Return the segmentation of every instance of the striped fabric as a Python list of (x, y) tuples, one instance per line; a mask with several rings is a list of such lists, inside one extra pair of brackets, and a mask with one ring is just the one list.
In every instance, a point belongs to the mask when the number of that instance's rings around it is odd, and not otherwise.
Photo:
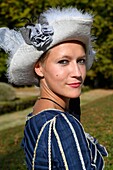
[(107, 152), (105, 148), (97, 142), (98, 141), (89, 135), (90, 134), (85, 133), (83, 128), (79, 121), (69, 114), (54, 109), (52, 110), (45, 110), (37, 115), (33, 116), (29, 114), (27, 119), (24, 133), (24, 137), (22, 143), (22, 145), (24, 149), (26, 159), (27, 169), (30, 170), (100, 170), (104, 169), (104, 161), (102, 157), (103, 156), (107, 156)]

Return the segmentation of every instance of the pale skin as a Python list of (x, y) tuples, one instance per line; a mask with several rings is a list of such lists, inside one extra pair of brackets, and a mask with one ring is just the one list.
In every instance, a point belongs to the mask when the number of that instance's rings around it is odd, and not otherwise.
[[(81, 93), (81, 89), (86, 76), (86, 55), (85, 50), (81, 42), (71, 41), (69, 42), (62, 43), (56, 46), (51, 49), (50, 50), (47, 56), (43, 62), (42, 61), (38, 61), (35, 66), (35, 71), (37, 75), (41, 77), (40, 82), (40, 91), (41, 97), (44, 97), (49, 98), (55, 101), (60, 104), (63, 108), (68, 108), (68, 105), (70, 98), (75, 98), (79, 97)], [(36, 102), (36, 103), (33, 110), (33, 114), (36, 114), (43, 110), (48, 109), (58, 109), (63, 111), (60, 107), (51, 101), (45, 100), (41, 100), (41, 99)]]

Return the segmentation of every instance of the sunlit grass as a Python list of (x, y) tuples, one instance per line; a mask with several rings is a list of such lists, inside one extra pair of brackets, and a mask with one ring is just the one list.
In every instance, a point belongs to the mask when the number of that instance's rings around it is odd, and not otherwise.
[(22, 111), (19, 111), (13, 112), (9, 114), (9, 113), (1, 115), (0, 118), (0, 131), (4, 129), (8, 129), (10, 127), (15, 127), (20, 125), (24, 125), (26, 120), (26, 117), (28, 113), (32, 112), (32, 107), (27, 109), (26, 109)]

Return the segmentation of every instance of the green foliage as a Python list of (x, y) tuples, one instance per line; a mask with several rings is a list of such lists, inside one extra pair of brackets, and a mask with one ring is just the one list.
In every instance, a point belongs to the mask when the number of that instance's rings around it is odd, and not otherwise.
[[(98, 62), (95, 62), (94, 65), (87, 75), (88, 78), (86, 82), (90, 84), (95, 87), (104, 87), (113, 88), (113, 57), (112, 53), (113, 49), (113, 24), (112, 20), (113, 16), (113, 0), (85, 0), (81, 1), (77, 0), (62, 0), (64, 1), (58, 0), (22, 0), (18, 1), (12, 0), (1, 0), (0, 9), (0, 26), (6, 26), (10, 28), (19, 27), (25, 25), (26, 21), (28, 20), (23, 20), (21, 19), (26, 17), (32, 20), (34, 16), (35, 17), (38, 18), (38, 16), (42, 11), (47, 9), (49, 7), (58, 7), (56, 6), (64, 7), (71, 6), (90, 12), (94, 15), (94, 20), (92, 33), (96, 38), (96, 44), (94, 44), (94, 46), (97, 52), (96, 58), (98, 59)], [(0, 66), (0, 74), (1, 78), (0, 78), (2, 81), (5, 71), (6, 73), (6, 67), (5, 63), (7, 58), (3, 56), (5, 55), (0, 54)]]
[(97, 37), (96, 41), (96, 45), (97, 55), (96, 54), (97, 61), (94, 65), (91, 71), (89, 71), (88, 76), (93, 80), (93, 84), (96, 84), (97, 87), (106, 87), (113, 88), (112, 81), (113, 83), (113, 57), (112, 53), (113, 49), (113, 24), (112, 20), (113, 16), (113, 0), (104, 1), (102, 0), (95, 0), (91, 5), (95, 15), (93, 34)]
[(15, 99), (16, 98), (16, 94), (14, 88), (10, 85), (6, 83), (1, 82), (0, 85), (0, 101), (10, 101)]
[(88, 86), (83, 86), (82, 89), (82, 93), (86, 92), (91, 90), (92, 89)]
[(3, 52), (4, 51), (0, 49), (0, 80), (3, 81), (5, 80), (5, 82), (7, 78), (6, 77), (6, 71), (7, 63), (6, 65), (7, 61), (7, 55)]
[(5, 113), (10, 113), (14, 111), (19, 111), (30, 107), (33, 106), (37, 98), (38, 97), (33, 96), (35, 97), (30, 97), (18, 99), (13, 101), (1, 102), (0, 103), (0, 115), (4, 114)]

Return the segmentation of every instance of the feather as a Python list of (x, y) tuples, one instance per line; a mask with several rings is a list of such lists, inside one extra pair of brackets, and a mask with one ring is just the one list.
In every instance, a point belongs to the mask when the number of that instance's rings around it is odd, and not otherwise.
[(63, 20), (67, 20), (70, 19), (71, 16), (71, 19), (77, 20), (81, 20), (82, 22), (82, 20), (86, 22), (92, 22), (92, 15), (90, 15), (90, 14), (86, 12), (84, 13), (81, 11), (75, 8), (71, 7), (69, 8), (62, 8), (64, 9), (56, 8), (51, 8), (47, 11), (42, 14), (42, 16), (46, 18), (49, 23), (51, 23), (53, 21)]

